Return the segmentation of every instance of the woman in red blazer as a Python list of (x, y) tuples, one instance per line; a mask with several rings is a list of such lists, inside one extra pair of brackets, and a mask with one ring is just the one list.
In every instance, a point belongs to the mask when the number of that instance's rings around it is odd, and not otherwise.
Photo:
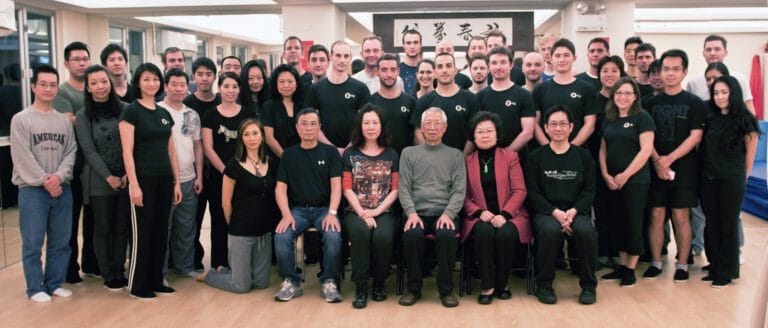
[(507, 287), (508, 273), (515, 249), (519, 243), (529, 243), (531, 239), (531, 230), (528, 215), (523, 205), (527, 193), (524, 179), (517, 153), (507, 149), (497, 147), (497, 141), (501, 139), (501, 120), (497, 114), (483, 111), (475, 115), (470, 122), (470, 133), (469, 138), (478, 149), (466, 157), (467, 169), (467, 191), (463, 209), (468, 216), (463, 219), (462, 240), (466, 240), (471, 235), (475, 241), (475, 250), (481, 278), (482, 290), (477, 299), (480, 304), (490, 304), (494, 296), (500, 299), (509, 299), (511, 294)]

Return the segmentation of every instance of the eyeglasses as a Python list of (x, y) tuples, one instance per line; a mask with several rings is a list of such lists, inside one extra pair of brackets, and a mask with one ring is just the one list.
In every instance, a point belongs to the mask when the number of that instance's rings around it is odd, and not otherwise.
[(86, 62), (90, 61), (90, 58), (88, 57), (70, 57), (68, 61), (73, 62)]
[(633, 92), (621, 91), (617, 91), (615, 94), (616, 97), (623, 96), (627, 97), (628, 96), (633, 96), (636, 94)]
[(554, 122), (548, 122), (547, 125), (553, 127), (557, 127), (564, 128), (568, 127), (571, 123), (566, 121), (556, 122), (552, 121)]

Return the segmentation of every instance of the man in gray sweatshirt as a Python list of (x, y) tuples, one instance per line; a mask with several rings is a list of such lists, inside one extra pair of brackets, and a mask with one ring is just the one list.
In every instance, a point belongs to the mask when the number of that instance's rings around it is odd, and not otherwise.
[(403, 248), (408, 275), (407, 293), (399, 299), (399, 304), (406, 306), (414, 305), (421, 296), (421, 289), (423, 281), (422, 272), (425, 236), (434, 236), (438, 268), (436, 279), (441, 302), (446, 307), (458, 307), (458, 300), (453, 293), (452, 276), (457, 245), (458, 217), (464, 201), (466, 189), (466, 170), (463, 155), (458, 149), (444, 145), (441, 140), (447, 128), (447, 116), (439, 107), (430, 107), (422, 113), (420, 132), (424, 135), (425, 144), (404, 148), (400, 159), (399, 186), (399, 198), (404, 211), (407, 215), (403, 237)]
[[(65, 277), (71, 250), (68, 243), (70, 238), (72, 217), (72, 195), (70, 185), (77, 147), (73, 128), (69, 119), (65, 115), (53, 110), (52, 103), (58, 91), (58, 72), (50, 65), (42, 65), (34, 71), (31, 81), (35, 100), (32, 105), (18, 113), (12, 118), (10, 127), (11, 153), (14, 166), (12, 177), (12, 182), (19, 187), (19, 225), (22, 239), (23, 269), (27, 286), (27, 295), (34, 302), (51, 302), (51, 295), (62, 297), (71, 297), (72, 291), (60, 287)], [(44, 271), (41, 262), (42, 248), (46, 238), (46, 265)]]

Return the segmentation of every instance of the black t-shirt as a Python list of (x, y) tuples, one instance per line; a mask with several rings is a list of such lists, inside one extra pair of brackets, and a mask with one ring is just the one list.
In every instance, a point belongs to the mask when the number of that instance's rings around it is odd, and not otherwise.
[[(725, 141), (724, 129), (729, 123), (734, 125), (734, 122), (730, 122), (726, 115), (721, 114), (719, 109), (710, 108), (706, 121), (705, 131), (701, 144), (699, 148), (702, 167), (702, 173), (704, 177), (712, 179), (739, 179), (744, 182), (746, 175), (746, 146), (742, 141), (738, 148), (731, 152), (726, 151), (723, 146)], [(752, 118), (754, 123), (747, 126), (746, 134), (757, 131), (756, 121)], [(753, 116), (749, 112), (748, 115)]]
[(572, 140), (579, 132), (583, 126), (585, 116), (590, 115), (595, 115), (598, 110), (596, 92), (589, 83), (577, 79), (572, 83), (565, 85), (558, 84), (554, 79), (542, 83), (534, 88), (532, 95), (533, 100), (536, 111), (541, 112), (542, 119), (539, 123), (542, 128), (544, 124), (544, 114), (550, 108), (557, 105), (565, 106), (572, 113), (574, 128), (568, 140)]
[[(300, 143), (300, 138), (298, 135), (296, 128), (296, 124), (294, 116), (289, 116), (283, 103), (279, 100), (268, 100), (262, 107), (261, 119), (264, 126), (274, 128), (274, 136), (277, 141), (284, 150)], [(294, 113), (299, 112), (296, 110), (301, 108), (301, 104), (294, 104)]]
[(652, 95), (654, 90), (652, 86), (649, 84), (638, 84), (641, 96), (641, 99), (649, 95)]
[[(705, 121), (707, 108), (705, 103), (698, 97), (686, 91), (683, 91), (676, 95), (672, 96), (662, 93), (643, 100), (643, 107), (652, 115), (656, 128), (656, 133), (654, 139), (654, 147), (658, 154), (662, 156), (670, 153), (683, 143), (693, 129), (703, 129)], [(695, 149), (677, 160), (672, 164), (671, 169), (676, 172), (675, 179), (669, 183), (680, 188), (690, 189), (696, 188), (697, 176), (697, 164), (696, 151)], [(658, 179), (656, 174), (652, 174), (652, 179)]]
[(246, 170), (237, 160), (231, 159), (226, 166), (223, 174), (236, 181), (231, 200), (232, 211), (228, 227), (229, 234), (240, 236), (259, 236), (270, 233), (276, 226), (279, 217), (279, 213), (275, 199), (275, 174), (277, 170), (273, 163), (269, 163), (268, 171), (265, 176), (257, 176)]
[[(624, 171), (631, 163), (640, 151), (640, 134), (649, 131), (655, 131), (655, 126), (652, 117), (646, 111), (641, 111), (635, 115), (627, 117), (619, 117), (614, 122), (604, 121), (602, 128), (602, 137), (605, 141), (606, 145), (606, 164), (608, 172), (612, 177)], [(650, 183), (650, 170), (647, 164), (643, 168), (631, 177), (627, 183)]]
[(130, 103), (136, 100), (136, 96), (134, 93), (132, 86), (129, 84), (127, 84), (127, 89), (125, 94), (121, 97), (119, 97), (120, 100), (127, 103)]
[(349, 143), (351, 129), (354, 123), (354, 118), (358, 110), (368, 103), (370, 98), (370, 92), (368, 88), (364, 83), (352, 78), (347, 78), (342, 84), (333, 84), (326, 78), (312, 85), (307, 92), (306, 97), (306, 105), (318, 110), (320, 114), (320, 120), (322, 131), (329, 141), (337, 147), (346, 147)]
[(396, 99), (389, 99), (382, 97), (378, 92), (371, 95), (370, 103), (382, 107), (384, 119), (391, 137), (391, 142), (390, 146), (400, 155), (402, 149), (413, 144), (413, 129), (410, 123), (410, 119), (416, 103), (416, 98), (403, 92)]
[(305, 73), (300, 76), (300, 83), (302, 83), (302, 85), (311, 85), (313, 80), (313, 76), (312, 75), (309, 71), (305, 71)]
[(134, 145), (133, 150), (135, 170), (138, 175), (168, 175), (172, 174), (170, 159), (168, 151), (168, 144), (174, 122), (170, 113), (164, 108), (157, 105), (155, 110), (151, 110), (141, 105), (138, 101), (134, 101), (123, 110), (120, 117), (120, 121), (125, 121), (134, 126)]
[(215, 108), (206, 113), (202, 120), (202, 128), (207, 128), (212, 130), (213, 140), (213, 149), (223, 163), (228, 163), (234, 156), (238, 137), (238, 133), (241, 122), (245, 119), (251, 117), (251, 113), (242, 108), (235, 116), (229, 117), (224, 116)]
[(423, 112), (430, 107), (439, 107), (446, 113), (448, 125), (445, 134), (442, 139), (443, 143), (449, 146), (463, 151), (467, 140), (467, 132), (469, 125), (469, 121), (475, 114), (478, 110), (478, 104), (476, 96), (467, 90), (460, 89), (457, 93), (449, 97), (444, 97), (433, 91), (423, 96), (417, 100), (415, 108), (411, 117), (410, 122), (414, 127), (421, 127), (421, 117)]
[(575, 75), (576, 79), (590, 83), (596, 93), (602, 89), (602, 84), (598, 77), (592, 77), (585, 72)]
[(205, 113), (216, 109), (216, 108), (221, 102), (220, 94), (217, 93), (214, 98), (214, 100), (209, 102), (205, 102), (199, 99), (193, 94), (188, 95), (183, 102), (186, 106), (196, 111), (198, 115), (202, 118), (205, 116)]
[(605, 110), (609, 100), (610, 99), (598, 92), (597, 99), (597, 110), (596, 115), (595, 130), (589, 138), (587, 142), (587, 147), (590, 151), (594, 160), (597, 164), (598, 160), (600, 142), (603, 134), (602, 127), (604, 123), (605, 114)]
[(503, 135), (497, 144), (501, 147), (508, 147), (512, 142), (522, 131), (521, 119), (524, 117), (535, 117), (535, 111), (530, 93), (518, 85), (514, 85), (504, 91), (496, 91), (492, 87), (488, 87), (478, 92), (477, 97), (480, 111), (489, 111), (497, 114), (501, 117)]
[(288, 184), (288, 193), (290, 206), (297, 206), (304, 205), (322, 207), (328, 206), (330, 199), (330, 179), (334, 177), (341, 177), (342, 171), (341, 159), (335, 147), (319, 142), (316, 147), (311, 149), (303, 149), (298, 145), (286, 149), (281, 158), (278, 176), (278, 181)]
[(528, 194), (527, 203), (534, 212), (540, 214), (549, 215), (556, 208), (564, 211), (574, 207), (580, 215), (589, 215), (595, 192), (595, 165), (586, 149), (572, 145), (564, 154), (556, 154), (549, 145), (544, 145), (532, 151), (528, 156), (524, 172)]
[(394, 184), (393, 173), (397, 173), (399, 169), (398, 154), (391, 148), (387, 148), (379, 154), (373, 156), (369, 156), (365, 154), (356, 147), (350, 147), (345, 150), (342, 160), (342, 166), (343, 172), (349, 172), (352, 177), (352, 190), (356, 196), (361, 206), (366, 209), (375, 209), (380, 205), (391, 191), (397, 188)]
[(462, 89), (467, 89), (471, 87), (473, 83), (470, 77), (466, 76), (466, 75), (461, 73), (457, 73), (455, 77), (455, 83)]

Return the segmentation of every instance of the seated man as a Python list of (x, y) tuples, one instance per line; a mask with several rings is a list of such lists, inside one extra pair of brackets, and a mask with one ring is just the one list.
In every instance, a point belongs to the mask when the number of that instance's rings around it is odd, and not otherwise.
[(564, 237), (575, 244), (580, 262), (578, 270), (582, 291), (578, 301), (583, 304), (592, 304), (596, 302), (596, 291), (597, 281), (594, 273), (596, 264), (596, 233), (591, 221), (590, 210), (595, 191), (595, 165), (587, 149), (570, 144), (568, 138), (573, 129), (572, 115), (564, 106), (556, 106), (549, 109), (543, 117), (544, 128), (551, 142), (530, 153), (527, 159), (525, 177), (528, 193), (528, 206), (535, 214), (533, 219), (534, 239), (538, 249), (536, 257), (538, 272), (536, 279), (538, 301), (547, 304), (555, 304), (557, 299), (552, 287), (555, 271), (555, 257)]
[(434, 234), (438, 267), (436, 279), (441, 302), (446, 307), (458, 307), (458, 300), (452, 292), (452, 276), (458, 242), (456, 238), (458, 216), (464, 201), (466, 189), (466, 169), (461, 151), (443, 144), (441, 140), (447, 128), (447, 117), (439, 107), (430, 107), (423, 112), (421, 118), (421, 131), (424, 136), (425, 144), (404, 148), (400, 159), (399, 198), (407, 219), (404, 227), (403, 248), (408, 275), (407, 293), (398, 300), (400, 305), (409, 306), (415, 304), (420, 297), (423, 280), (422, 272), (425, 235)]
[(341, 302), (342, 298), (338, 288), (341, 248), (340, 224), (336, 214), (341, 198), (341, 179), (342, 171), (340, 155), (334, 146), (318, 142), (320, 127), (319, 113), (314, 109), (306, 108), (296, 113), (296, 128), (301, 139), (301, 143), (285, 150), (280, 160), (276, 189), (276, 199), (282, 218), (277, 226), (274, 241), (279, 273), (284, 279), (280, 289), (275, 295), (276, 301), (288, 301), (303, 294), (300, 275), (296, 272), (295, 259), (295, 238), (312, 225), (322, 232), (324, 269), (319, 278), (323, 284), (321, 294), (330, 303)]

